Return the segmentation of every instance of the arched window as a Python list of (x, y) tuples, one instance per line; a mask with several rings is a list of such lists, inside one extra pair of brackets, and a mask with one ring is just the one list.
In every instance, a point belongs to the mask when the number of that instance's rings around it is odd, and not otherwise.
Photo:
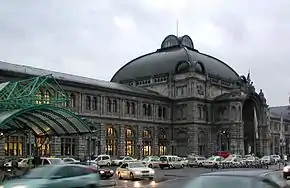
[(76, 97), (72, 92), (70, 95), (70, 107), (75, 108), (76, 106)]
[(93, 97), (92, 107), (94, 111), (96, 111), (98, 106), (98, 102), (97, 97)]
[(147, 111), (147, 105), (145, 104), (143, 104), (143, 115), (146, 116), (147, 116), (148, 112)]
[(117, 100), (113, 100), (113, 112), (117, 112)]
[(147, 108), (148, 112), (148, 116), (151, 116), (152, 114), (152, 108), (150, 104), (148, 106), (148, 110)]
[(132, 110), (131, 112), (134, 116), (135, 112), (135, 103), (133, 101), (131, 104), (131, 110)]
[(160, 105), (158, 108), (158, 117), (161, 118), (162, 116), (162, 107)]
[(165, 118), (166, 118), (167, 114), (166, 107), (163, 106), (162, 109), (162, 117)]
[(130, 114), (130, 103), (128, 102), (126, 102), (126, 114)]
[(85, 105), (86, 103), (86, 108), (87, 110), (91, 110), (91, 97), (90, 96), (86, 96), (86, 101)]
[(107, 107), (106, 105), (107, 109), (107, 112), (111, 112), (112, 110), (111, 104), (112, 104), (110, 99), (108, 97), (107, 102)]
[(152, 134), (151, 130), (144, 130), (143, 133), (143, 137), (146, 138), (152, 138)]

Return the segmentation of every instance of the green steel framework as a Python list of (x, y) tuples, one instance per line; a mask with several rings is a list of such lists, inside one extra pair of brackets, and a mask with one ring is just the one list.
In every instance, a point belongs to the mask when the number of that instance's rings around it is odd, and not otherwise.
[(73, 112), (63, 107), (67, 105), (69, 101), (69, 98), (51, 74), (15, 82), (7, 82), (0, 84), (0, 130), (3, 132), (8, 133), (16, 131), (24, 131), (28, 130), (33, 132), (36, 136), (51, 136), (74, 135), (74, 134), (78, 135), (91, 133), (90, 127), (89, 127), (87, 122)]

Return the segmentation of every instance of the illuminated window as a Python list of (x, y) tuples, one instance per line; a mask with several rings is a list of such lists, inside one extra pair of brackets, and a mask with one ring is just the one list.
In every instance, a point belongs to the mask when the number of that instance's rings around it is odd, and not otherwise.
[(38, 93), (37, 91), (35, 98), (36, 96), (36, 104), (41, 104), (42, 102), (42, 96), (40, 90)]
[(150, 141), (146, 141), (144, 142), (143, 143), (143, 154), (144, 156), (148, 156), (152, 155), (152, 149), (151, 142)]
[(111, 128), (107, 128), (107, 136), (113, 136), (114, 135), (113, 131), (114, 133), (113, 128), (109, 127)]
[(114, 139), (107, 139), (106, 142), (106, 154), (112, 156), (116, 156), (116, 147), (117, 149), (116, 144), (116, 140)]
[(152, 138), (152, 135), (150, 130), (144, 130), (143, 133), (143, 137), (146, 138)]
[(4, 148), (6, 157), (7, 156), (23, 156), (23, 149), (24, 141), (23, 136), (10, 136), (6, 138), (5, 141)]
[(126, 156), (133, 156), (134, 154), (134, 141), (130, 140), (127, 140), (126, 143), (125, 148), (125, 152)]
[(49, 144), (47, 139), (45, 138), (37, 138), (36, 143), (37, 141), (37, 148), (39, 148), (39, 154), (42, 156), (49, 156), (51, 153), (50, 148), (50, 144)]
[(133, 137), (133, 134), (132, 129), (126, 129), (126, 137), (129, 138)]
[(166, 146), (164, 145), (160, 145), (159, 148), (159, 155), (166, 155)]
[(44, 103), (46, 104), (50, 104), (51, 102), (51, 95), (49, 91), (45, 91), (44, 98)]

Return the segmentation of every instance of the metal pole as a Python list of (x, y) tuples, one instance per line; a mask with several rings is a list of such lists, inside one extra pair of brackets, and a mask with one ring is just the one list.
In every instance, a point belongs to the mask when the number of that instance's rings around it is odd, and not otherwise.
[(90, 133), (89, 140), (89, 166), (91, 163), (91, 135)]
[(222, 145), (222, 138), (221, 138), (223, 133), (222, 132), (221, 130), (219, 133), (219, 138), (220, 146), (219, 150), (220, 154), (219, 152), (220, 160), (220, 165), (221, 163), (221, 157), (222, 147), (221, 149)]

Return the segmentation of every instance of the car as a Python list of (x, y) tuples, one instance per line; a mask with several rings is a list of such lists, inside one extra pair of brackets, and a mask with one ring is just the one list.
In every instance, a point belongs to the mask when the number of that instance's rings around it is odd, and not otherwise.
[(284, 179), (288, 179), (288, 176), (290, 176), (290, 165), (286, 165), (283, 169), (283, 177)]
[(127, 162), (129, 163), (124, 163), (119, 167), (116, 170), (116, 174), (117, 174), (119, 179), (129, 179), (133, 180), (138, 179), (145, 179), (147, 178), (151, 180), (154, 179), (155, 173), (154, 169), (147, 167), (141, 162)]
[(188, 162), (188, 166), (193, 167), (202, 167), (204, 162), (206, 159), (207, 158), (203, 157), (196, 156), (194, 157), (189, 157)]
[(228, 187), (243, 188), (288, 188), (290, 187), (284, 179), (281, 176), (279, 171), (263, 170), (254, 170), (250, 171), (248, 170), (242, 171), (220, 171), (208, 173), (203, 174), (198, 177), (194, 179), (189, 181), (183, 188), (224, 188)]
[(113, 177), (114, 173), (114, 171), (110, 169), (106, 168), (101, 168), (98, 164), (97, 162), (92, 161), (89, 161), (85, 162), (76, 162), (72, 164), (78, 164), (82, 165), (89, 166), (94, 169), (99, 173), (100, 177), (100, 178), (104, 179), (108, 179), (112, 177)]
[(99, 186), (99, 176), (98, 172), (94, 169), (90, 167), (82, 165), (70, 164), (66, 164), (64, 165), (50, 165), (44, 166), (30, 170), (30, 171), (19, 179), (9, 181), (5, 181), (0, 188), (7, 188), (22, 187), (37, 188), (39, 187), (46, 188), (55, 187), (53, 188), (72, 187), (95, 188)]
[(112, 165), (119, 166), (120, 166), (125, 162), (133, 162), (137, 160), (129, 156), (124, 156), (126, 157), (121, 157), (118, 159), (112, 160)]
[(207, 159), (203, 161), (203, 166), (207, 168), (211, 168), (215, 166), (219, 166), (224, 159), (222, 156), (213, 156), (211, 157), (210, 157)]
[(159, 157), (151, 156), (143, 158), (140, 162), (141, 162), (146, 166), (150, 168), (157, 168), (159, 167), (159, 163), (160, 163)]
[(80, 161), (73, 158), (63, 158), (62, 160), (66, 163), (71, 163), (80, 162)]

